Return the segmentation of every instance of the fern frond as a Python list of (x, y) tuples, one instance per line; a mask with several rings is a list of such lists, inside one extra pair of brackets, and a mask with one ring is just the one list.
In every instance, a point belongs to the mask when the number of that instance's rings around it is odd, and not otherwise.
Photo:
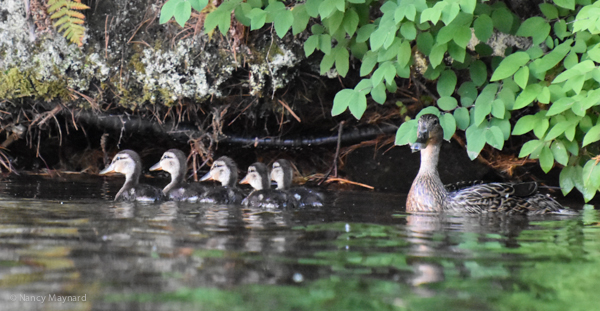
[(87, 5), (81, 3), (81, 0), (48, 0), (48, 13), (51, 14), (50, 18), (55, 21), (52, 25), (60, 32), (64, 31), (63, 36), (80, 47), (82, 44), (83, 37), (85, 33), (85, 27), (80, 26), (84, 24), (85, 15), (77, 10), (81, 10), (90, 9)]

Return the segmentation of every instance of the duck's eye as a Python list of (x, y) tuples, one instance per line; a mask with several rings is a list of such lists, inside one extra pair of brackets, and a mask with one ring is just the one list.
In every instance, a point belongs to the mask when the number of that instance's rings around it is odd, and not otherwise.
[(439, 124), (439, 120), (438, 119), (434, 119), (433, 122), (434, 126), (435, 125)]
[(123, 159), (123, 158), (120, 157), (116, 157), (114, 161), (119, 161)]

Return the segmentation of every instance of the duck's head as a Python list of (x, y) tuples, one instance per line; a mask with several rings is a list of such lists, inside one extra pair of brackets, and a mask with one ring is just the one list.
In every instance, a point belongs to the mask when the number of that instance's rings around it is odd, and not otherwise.
[(163, 170), (171, 174), (173, 179), (180, 178), (184, 178), (187, 171), (187, 157), (181, 150), (177, 149), (170, 149), (163, 154), (159, 162), (154, 165), (150, 168), (150, 171)]
[(223, 156), (215, 160), (209, 172), (200, 179), (200, 181), (211, 180), (215, 180), (221, 182), (222, 186), (227, 186), (234, 187), (237, 181), (238, 176), (236, 163), (230, 158), (226, 156)]
[(271, 179), (277, 183), (277, 189), (283, 190), (289, 189), (292, 183), (293, 175), (293, 170), (291, 164), (288, 160), (283, 159), (279, 159), (273, 163), (272, 170), (270, 175)]
[(269, 174), (268, 173), (268, 169), (266, 165), (260, 162), (256, 162), (248, 167), (248, 172), (246, 176), (240, 182), (240, 184), (249, 184), (256, 190), (270, 189), (270, 179), (268, 178)]
[(141, 160), (139, 156), (135, 151), (129, 150), (123, 150), (114, 156), (110, 165), (98, 174), (102, 175), (113, 172), (120, 173), (125, 175), (127, 180), (131, 179), (134, 176), (138, 177), (141, 173)]
[(443, 130), (440, 124), (438, 117), (432, 114), (425, 114), (420, 117), (418, 121), (417, 138), (416, 142), (410, 145), (413, 152), (419, 151), (425, 149), (428, 145), (432, 145), (441, 144), (443, 137)]

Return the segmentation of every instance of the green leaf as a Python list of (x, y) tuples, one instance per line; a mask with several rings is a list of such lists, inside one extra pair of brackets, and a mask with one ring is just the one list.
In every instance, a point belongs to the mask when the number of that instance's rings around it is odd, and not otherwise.
[(529, 18), (522, 23), (518, 30), (516, 34), (517, 36), (532, 37), (534, 44), (539, 44), (543, 42), (549, 34), (551, 28), (548, 22), (542, 17), (537, 16)]
[(335, 56), (332, 52), (331, 54), (326, 54), (322, 59), (320, 65), (320, 74), (323, 75), (329, 71), (335, 62)]
[(411, 48), (409, 41), (405, 40), (403, 40), (403, 41), (400, 45), (398, 52), (397, 62), (399, 66), (404, 67), (408, 64), (412, 55)]
[(465, 82), (458, 88), (458, 93), (460, 96), (461, 105), (464, 107), (470, 107), (474, 102), (478, 95), (478, 92), (476, 87), (474, 83), (472, 82)]
[(182, 27), (184, 27), (186, 22), (188, 21), (191, 15), (191, 5), (189, 1), (184, 1), (177, 4), (174, 11), (174, 16), (177, 23)]
[(413, 120), (410, 120), (402, 123), (398, 130), (396, 134), (395, 145), (404, 145), (415, 142), (417, 138), (417, 119)]
[(463, 48), (466, 48), (471, 39), (472, 35), (471, 29), (467, 26), (459, 26), (461, 27), (457, 27), (453, 40), (457, 45)]
[(431, 48), (431, 53), (429, 56), (430, 62), (430, 66), (431, 64), (432, 68), (436, 68), (442, 61), (444, 55), (447, 50), (447, 44), (446, 43), (442, 44), (437, 44)]
[(575, 8), (575, 0), (553, 0), (554, 3), (559, 6), (570, 10), (574, 10)]
[(466, 49), (459, 46), (454, 42), (452, 42), (452, 41), (448, 43), (448, 52), (453, 59), (454, 59), (455, 63), (456, 64), (465, 62), (466, 50)]
[(513, 129), (512, 134), (513, 135), (522, 135), (532, 130), (533, 130), (534, 126), (538, 119), (537, 116), (533, 115), (525, 115), (518, 120)]
[[(319, 36), (317, 35), (312, 35), (305, 41), (304, 45), (304, 49), (306, 57), (310, 56), (314, 51), (316, 49), (319, 42)], [(364, 61), (363, 59), (363, 63), (364, 65)], [(362, 71), (362, 66), (361, 69)]]
[(331, 36), (328, 34), (321, 34), (323, 35), (319, 35), (319, 46), (318, 46), (321, 51), (326, 54), (330, 54), (331, 52)]
[(450, 96), (454, 93), (455, 87), (456, 89), (457, 77), (453, 70), (445, 70), (445, 71), (441, 73), (439, 80), (438, 78), (437, 87), (437, 91), (440, 96)]
[(506, 8), (501, 8), (493, 11), (491, 17), (494, 23), (495, 28), (504, 33), (510, 33), (513, 23), (513, 18), (514, 18), (511, 12)]
[(485, 134), (486, 138), (486, 142), (491, 146), (499, 150), (503, 150), (504, 140), (504, 135), (501, 129), (497, 126), (492, 126), (487, 129)]
[(345, 89), (340, 91), (335, 95), (332, 110), (331, 112), (333, 117), (334, 116), (339, 115), (347, 109), (350, 101), (355, 95), (356, 91), (351, 89)]
[(457, 127), (462, 130), (465, 130), (469, 125), (470, 121), (469, 110), (466, 108), (462, 107), (455, 109), (453, 114), (457, 124)]
[(550, 91), (548, 87), (544, 86), (545, 87), (542, 87), (541, 91), (538, 95), (537, 98), (538, 102), (545, 104), (548, 104), (550, 101)]
[(359, 17), (354, 8), (350, 8), (352, 9), (347, 10), (344, 16), (342, 24), (344, 29), (348, 35), (352, 37), (356, 31), (359, 21)]
[(569, 109), (573, 106), (575, 100), (571, 97), (563, 97), (554, 102), (550, 107), (547, 113), (547, 116), (552, 116), (560, 113)]
[(466, 13), (469, 14), (473, 14), (477, 3), (477, 0), (460, 0), (459, 2), (461, 10)]
[(542, 88), (539, 84), (529, 84), (521, 93), (517, 98), (513, 107), (514, 110), (523, 108), (524, 107), (528, 105), (535, 99)]
[(443, 96), (438, 99), (437, 103), (438, 107), (442, 110), (449, 111), (455, 109), (458, 105), (458, 104), (456, 99), (450, 96)]
[(394, 66), (391, 62), (386, 62), (384, 63), (379, 65), (379, 67), (373, 74), (372, 78), (371, 78), (373, 85), (376, 85), (380, 83), (385, 78), (389, 85), (394, 78), (396, 74), (396, 70)]
[(600, 140), (600, 124), (597, 124), (588, 131), (583, 138), (582, 147), (584, 147), (590, 144), (599, 140)]
[(433, 36), (432, 36), (430, 32), (421, 32), (417, 37), (417, 47), (419, 51), (425, 55), (430, 55), (434, 42)]
[(310, 17), (317, 18), (319, 15), (319, 8), (323, 1), (324, 0), (306, 0), (305, 4), (306, 8), (306, 12), (308, 13)]
[(575, 77), (583, 75), (591, 71), (595, 68), (594, 62), (590, 60), (585, 60), (578, 64), (561, 73), (554, 79), (552, 83), (559, 83)]
[(538, 116), (538, 120), (534, 125), (533, 131), (536, 136), (541, 139), (544, 135), (549, 127), (549, 121), (545, 116), (544, 118), (545, 111), (541, 111), (536, 114)]
[(572, 124), (571, 122), (567, 121), (562, 121), (557, 123), (550, 129), (550, 130), (546, 136), (545, 139), (547, 141), (554, 139), (565, 132), (567, 128), (571, 126)]
[(420, 23), (424, 23), (430, 20), (433, 25), (434, 25), (440, 20), (441, 14), (442, 13), (440, 9), (433, 7), (435, 8), (428, 8), (424, 10), (421, 14)]
[(284, 9), (278, 11), (273, 18), (274, 27), (278, 37), (283, 38), (292, 25), (294, 20), (293, 13), (289, 10), (285, 9), (282, 2), (273, 2), (276, 3), (280, 3), (284, 8)]
[(583, 168), (582, 173), (582, 177), (584, 187), (589, 187), (593, 189), (598, 189), (600, 186), (600, 167), (594, 159), (589, 159), (586, 163)]
[(527, 86), (528, 81), (529, 77), (529, 68), (527, 67), (521, 67), (514, 75), (514, 80), (516, 84), (523, 89)]
[(163, 24), (169, 21), (173, 16), (174, 15), (176, 6), (180, 3), (181, 3), (182, 0), (169, 0), (162, 6), (161, 11), (159, 22), (161, 24)]
[(491, 112), (494, 117), (499, 119), (503, 119), (505, 114), (506, 110), (505, 106), (502, 100), (498, 98), (492, 102), (492, 108)]
[(356, 38), (356, 42), (366, 42), (370, 37), (373, 32), (376, 28), (376, 24), (367, 24), (363, 26), (358, 30)]
[(568, 163), (569, 158), (566, 147), (564, 145), (561, 141), (555, 141), (552, 143), (551, 150), (555, 160), (560, 164), (564, 166), (566, 166)]
[(444, 140), (449, 141), (450, 141), (456, 130), (456, 122), (452, 114), (448, 113), (445, 113), (440, 116), (439, 120), (444, 132)]
[(319, 6), (318, 11), (321, 17), (321, 19), (329, 17), (332, 14), (336, 11), (339, 11), (344, 12), (345, 2), (344, 0), (323, 0)]
[(554, 157), (552, 152), (548, 146), (544, 145), (542, 148), (539, 158), (540, 164), (540, 166), (545, 173), (548, 173), (552, 168), (554, 164)]
[[(372, 51), (368, 51), (364, 56), (362, 60), (362, 62), (360, 70), (360, 76), (362, 77), (367, 75), (370, 74), (374, 67), (377, 63), (377, 53)], [(306, 45), (305, 43), (305, 47), (306, 49)]]
[(372, 89), (373, 85), (371, 79), (363, 79), (355, 86), (354, 90), (366, 96)]
[(486, 14), (482, 14), (475, 20), (473, 24), (474, 32), (476, 36), (479, 40), (483, 42), (487, 42), (491, 37), (493, 33), (493, 22), (491, 18)]
[(529, 155), (532, 153), (536, 152), (540, 152), (542, 147), (544, 146), (544, 142), (536, 139), (537, 140), (532, 140), (527, 142), (523, 145), (519, 154), (519, 158), (521, 158)]
[(477, 61), (473, 62), (469, 69), (470, 73), (470, 77), (473, 82), (476, 86), (482, 86), (486, 81), (487, 83), (487, 68), (485, 64), (485, 63), (480, 60), (475, 60)]
[(371, 90), (371, 95), (373, 99), (374, 100), (378, 103), (380, 104), (384, 104), (386, 100), (386, 88), (384, 83), (379, 83), (378, 85), (374, 86)]
[(203, 10), (206, 6), (208, 4), (208, 0), (189, 0), (192, 7), (194, 9), (199, 12)]
[(411, 41), (415, 39), (417, 34), (417, 31), (413, 22), (407, 22), (403, 23), (400, 29), (400, 32), (402, 36), (408, 40), (412, 40)]
[(561, 171), (559, 177), (560, 186), (563, 194), (564, 195), (568, 194), (574, 187), (575, 185), (574, 179), (575, 179), (574, 172), (575, 168), (571, 166), (565, 166)]
[(501, 61), (499, 65), (494, 72), (490, 81), (495, 81), (504, 79), (512, 75), (520, 68), (524, 65), (530, 60), (530, 56), (525, 52), (516, 52), (506, 57), (506, 58)]
[(323, 25), (327, 27), (326, 28), (330, 34), (335, 34), (339, 28), (342, 24), (344, 17), (344, 13), (339, 11), (335, 11), (335, 12), (331, 14), (328, 18), (323, 21)]
[(483, 126), (478, 127), (473, 124), (467, 128), (465, 132), (467, 143), (467, 151), (468, 155), (471, 160), (475, 159), (479, 154), (485, 145), (486, 143), (485, 127)]
[(485, 119), (490, 113), (492, 108), (492, 103), (495, 99), (498, 88), (498, 84), (493, 83), (487, 85), (482, 91), (478, 97), (475, 103), (474, 120), (474, 125), (479, 126)]
[(506, 114), (504, 119), (492, 118), (492, 119), (489, 124), (491, 126), (497, 126), (502, 132), (504, 136), (504, 140), (508, 140), (510, 138), (511, 132), (510, 114)]
[(266, 22), (267, 12), (266, 12), (259, 8), (253, 8), (248, 15), (249, 18), (250, 16), (251, 22), (251, 30), (254, 30), (262, 28)]
[(553, 5), (548, 3), (542, 3), (538, 5), (540, 9), (547, 19), (551, 20), (559, 18), (558, 17), (558, 11), (556, 7), (556, 6)]
[(304, 4), (298, 4), (300, 5), (296, 5), (292, 11), (294, 15), (294, 21), (292, 24), (292, 33), (294, 36), (304, 31), (305, 30), (307, 25), (310, 18), (310, 17), (306, 11), (306, 5)]
[(349, 53), (347, 49), (343, 47), (338, 45), (336, 48), (335, 59), (335, 63), (336, 69), (339, 75), (343, 77), (345, 77), (348, 72), (349, 68)]
[(441, 20), (447, 25), (451, 23), (457, 16), (460, 11), (460, 7), (458, 3), (452, 3), (448, 5), (446, 5), (442, 10)]

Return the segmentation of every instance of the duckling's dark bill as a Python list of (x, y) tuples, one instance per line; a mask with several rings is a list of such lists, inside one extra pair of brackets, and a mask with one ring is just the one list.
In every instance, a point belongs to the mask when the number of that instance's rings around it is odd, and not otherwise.
[(427, 141), (429, 137), (429, 135), (428, 131), (419, 131), (417, 135), (417, 139), (414, 143), (410, 145), (411, 147), (412, 152), (416, 152), (426, 148), (427, 146)]

